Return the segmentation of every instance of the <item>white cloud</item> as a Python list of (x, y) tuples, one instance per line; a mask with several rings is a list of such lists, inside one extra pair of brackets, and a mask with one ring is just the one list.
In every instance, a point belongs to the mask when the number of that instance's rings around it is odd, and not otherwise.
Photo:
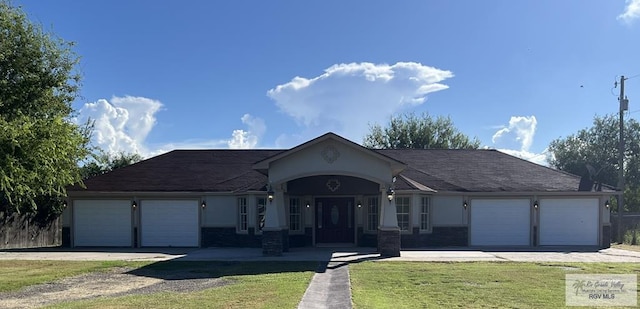
[(617, 16), (617, 20), (621, 20), (628, 24), (632, 23), (636, 19), (640, 18), (640, 0), (626, 0), (626, 2), (625, 11), (621, 14)]
[(499, 144), (507, 142), (515, 142), (519, 145), (519, 149), (523, 151), (528, 151), (532, 144), (537, 124), (536, 116), (511, 116), (508, 126), (503, 127), (494, 134), (491, 141), (495, 144)]
[(394, 65), (366, 63), (336, 64), (326, 69), (323, 74), (312, 78), (294, 77), (290, 82), (279, 85), (267, 92), (268, 96), (273, 99), (280, 110), (294, 119), (304, 130), (294, 135), (281, 135), (275, 143), (282, 148), (331, 131), (355, 141), (360, 141), (368, 131), (370, 123), (385, 123), (390, 115), (402, 109), (422, 104), (426, 101), (429, 93), (447, 89), (447, 85), (440, 83), (446, 79), (453, 77), (452, 72), (412, 62), (399, 62)]
[(81, 123), (88, 119), (92, 119), (95, 125), (92, 140), (95, 145), (110, 153), (127, 152), (139, 153), (145, 155), (148, 151), (143, 143), (156, 122), (155, 113), (163, 106), (160, 101), (142, 97), (135, 97), (131, 96), (119, 97), (113, 96), (111, 100), (101, 99), (95, 102), (87, 103), (79, 110), (79, 119)]
[(266, 126), (264, 122), (261, 118), (254, 117), (249, 114), (245, 114), (241, 119), (243, 124), (247, 125), (248, 129), (247, 131), (243, 130), (234, 130), (232, 134), (232, 138), (226, 143), (230, 149), (250, 149), (256, 147), (260, 139), (266, 130)]
[(516, 157), (542, 165), (548, 166), (548, 158), (550, 155), (548, 149), (543, 150), (541, 153), (534, 153), (527, 151), (508, 149), (496, 149), (499, 151)]
[(537, 123), (535, 116), (511, 116), (508, 126), (499, 127), (497, 132), (492, 136), (492, 141), (497, 150), (529, 161), (543, 165), (547, 165), (548, 150), (546, 149), (540, 153), (534, 153), (529, 151), (534, 139)]
[(189, 139), (178, 142), (170, 142), (159, 145), (149, 145), (146, 140), (156, 123), (156, 113), (164, 106), (160, 101), (143, 97), (126, 96), (122, 97), (113, 96), (110, 100), (100, 99), (95, 102), (86, 103), (79, 111), (78, 122), (83, 123), (90, 119), (94, 121), (94, 129), (92, 137), (92, 144), (111, 154), (122, 152), (131, 153), (137, 153), (145, 157), (153, 156), (176, 149), (239, 148), (255, 148), (266, 130), (266, 126), (263, 120), (245, 113), (241, 119), (242, 123), (246, 126), (247, 130), (234, 130), (230, 139), (219, 138), (215, 139)]

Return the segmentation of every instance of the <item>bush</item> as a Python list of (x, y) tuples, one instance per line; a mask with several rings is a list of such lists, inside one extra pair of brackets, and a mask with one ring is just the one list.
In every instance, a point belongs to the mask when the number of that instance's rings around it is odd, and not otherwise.
[(639, 231), (637, 224), (634, 229), (627, 230), (624, 236), (624, 244), (633, 245), (638, 245), (640, 240), (640, 229)]

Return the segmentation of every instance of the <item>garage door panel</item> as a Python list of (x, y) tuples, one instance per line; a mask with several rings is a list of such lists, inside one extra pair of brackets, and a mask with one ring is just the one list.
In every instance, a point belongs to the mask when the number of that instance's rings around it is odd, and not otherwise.
[(74, 246), (94, 246), (117, 247), (130, 247), (132, 244), (132, 226), (130, 200), (74, 200), (73, 213)]
[(148, 247), (197, 247), (199, 244), (199, 209), (197, 200), (143, 200), (141, 203), (141, 245)]
[(476, 246), (530, 245), (530, 199), (474, 199), (471, 203), (471, 226), (470, 233), (471, 239), (470, 244)]
[(540, 216), (540, 245), (598, 245), (599, 219), (599, 199), (591, 199), (542, 199), (539, 206)]

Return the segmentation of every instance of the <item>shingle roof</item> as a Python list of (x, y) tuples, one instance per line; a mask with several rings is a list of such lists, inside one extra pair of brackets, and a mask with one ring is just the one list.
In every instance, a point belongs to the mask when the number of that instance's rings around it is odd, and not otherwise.
[(379, 152), (406, 163), (409, 167), (401, 174), (437, 191), (486, 192), (505, 192), (509, 191), (524, 192), (548, 192), (577, 191), (580, 181), (580, 177), (533, 163), (495, 150), (430, 149), (396, 149), (392, 150), (376, 150)]
[(130, 192), (148, 191), (163, 192), (173, 191), (178, 192), (239, 192), (264, 189), (268, 177), (252, 169), (252, 165), (256, 162), (282, 152), (282, 150), (175, 150), (108, 173), (91, 178), (84, 181), (86, 190), (74, 185), (69, 191)]
[[(396, 190), (405, 190), (471, 192), (566, 192), (578, 191), (580, 177), (542, 166), (493, 150), (447, 150), (425, 149), (406, 149), (402, 150), (375, 150), (376, 152), (407, 164), (407, 168), (397, 177)], [(277, 155), (287, 150), (175, 150), (170, 152), (84, 181), (87, 188), (83, 189), (78, 186), (71, 187), (68, 191), (127, 192), (241, 192), (255, 190), (264, 190), (267, 182), (267, 176), (252, 168), (255, 163)]]

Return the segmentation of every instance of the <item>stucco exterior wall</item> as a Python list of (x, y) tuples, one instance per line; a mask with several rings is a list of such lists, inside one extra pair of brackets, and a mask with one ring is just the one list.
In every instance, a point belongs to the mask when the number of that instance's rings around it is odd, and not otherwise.
[(462, 226), (467, 224), (464, 221), (464, 215), (465, 211), (463, 207), (463, 196), (432, 196), (431, 199), (432, 223), (433, 226)]
[(61, 215), (62, 219), (61, 221), (62, 227), (70, 227), (71, 225), (71, 203), (69, 203), (67, 207), (63, 209), (63, 211)]
[(273, 183), (281, 183), (293, 179), (312, 175), (325, 174), (347, 175), (359, 177), (371, 180), (380, 183), (387, 183), (391, 181), (392, 175), (391, 168), (388, 162), (357, 149), (342, 144), (329, 141), (325, 141), (293, 153), (285, 158), (272, 162), (269, 169), (269, 181)]
[[(206, 202), (207, 206), (205, 210), (203, 210), (202, 217), (202, 227), (236, 227), (237, 196), (206, 196)], [(248, 205), (252, 205), (255, 203), (250, 203), (249, 199), (247, 200)]]

